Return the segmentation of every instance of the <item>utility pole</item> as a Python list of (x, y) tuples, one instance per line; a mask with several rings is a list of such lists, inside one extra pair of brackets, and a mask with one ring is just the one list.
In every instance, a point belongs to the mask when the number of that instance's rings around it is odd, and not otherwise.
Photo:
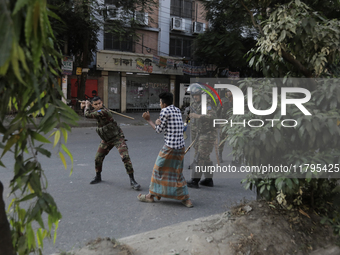
[[(85, 99), (85, 94), (86, 82), (88, 74), (89, 56), (88, 56), (90, 35), (88, 30), (86, 29), (84, 33), (84, 39), (82, 43), (83, 51), (81, 62), (82, 72), (79, 85), (77, 92), (77, 98), (81, 100)], [(83, 16), (84, 27), (89, 27), (90, 25), (90, 15), (89, 4), (88, 0), (83, 0), (81, 3), (80, 9), (82, 10)]]
[(69, 57), (67, 57), (68, 53), (68, 36), (66, 35), (65, 37), (64, 50), (63, 65), (62, 70), (63, 68), (62, 83), (62, 90), (63, 96), (62, 100), (65, 104), (66, 103), (67, 95), (67, 83), (68, 75), (71, 75), (73, 70), (73, 58)]

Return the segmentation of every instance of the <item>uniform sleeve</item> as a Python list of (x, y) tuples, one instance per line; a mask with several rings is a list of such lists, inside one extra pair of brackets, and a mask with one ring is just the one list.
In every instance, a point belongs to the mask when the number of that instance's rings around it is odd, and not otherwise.
[(207, 106), (207, 114), (205, 115), (201, 115), (201, 118), (204, 120), (208, 120), (217, 118), (217, 111), (215, 107), (209, 104)]
[(93, 110), (91, 111), (90, 109), (86, 109), (84, 114), (86, 118), (98, 119), (102, 117), (106, 114), (105, 110), (101, 109), (100, 109), (96, 111), (97, 110)]
[(155, 128), (156, 133), (161, 133), (166, 127), (167, 123), (167, 119), (168, 115), (165, 111), (161, 111), (160, 115), (160, 119), (161, 123), (160, 125), (156, 125), (156, 130)]

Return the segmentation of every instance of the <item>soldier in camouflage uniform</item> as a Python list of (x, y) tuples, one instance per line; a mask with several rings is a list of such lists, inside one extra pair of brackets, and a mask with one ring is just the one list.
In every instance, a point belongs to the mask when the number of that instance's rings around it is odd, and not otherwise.
[(197, 139), (194, 145), (195, 153), (194, 161), (191, 174), (191, 180), (187, 182), (187, 186), (193, 188), (199, 188), (199, 184), (205, 186), (213, 187), (213, 174), (209, 172), (204, 172), (205, 179), (201, 180), (203, 172), (196, 172), (195, 166), (199, 166), (203, 168), (209, 166), (214, 165), (210, 158), (210, 155), (214, 148), (214, 144), (217, 136), (217, 132), (213, 125), (213, 121), (216, 117), (216, 110), (214, 105), (208, 100), (207, 105), (207, 115), (201, 115), (201, 95), (203, 91), (199, 87), (201, 86), (197, 84), (192, 84), (188, 90), (193, 98), (193, 102), (191, 102), (190, 107), (190, 116), (191, 130), (192, 140)]
[(101, 98), (96, 96), (92, 100), (92, 107), (94, 108), (92, 111), (90, 110), (91, 104), (89, 101), (83, 101), (81, 105), (82, 109), (85, 106), (84, 114), (86, 118), (93, 118), (97, 119), (97, 127), (96, 131), (102, 140), (98, 148), (95, 158), (95, 167), (96, 175), (94, 179), (89, 184), (95, 184), (101, 182), (101, 175), (103, 162), (105, 157), (110, 151), (113, 147), (117, 148), (125, 167), (126, 171), (130, 178), (130, 183), (132, 188), (137, 190), (140, 189), (140, 185), (135, 181), (134, 176), (134, 172), (132, 164), (129, 155), (125, 137), (123, 132), (114, 119), (111, 112), (103, 106)]
[[(228, 89), (227, 88), (224, 99), (223, 97), (222, 100), (222, 109), (221, 107), (219, 114), (218, 112), (218, 117), (221, 119), (227, 119), (229, 122), (229, 120), (233, 105), (233, 99), (231, 91)], [(222, 127), (220, 131), (220, 135), (219, 154), (219, 160), (222, 164), (223, 160), (222, 155), (224, 147), (226, 140), (225, 140), (227, 136), (226, 129), (224, 128)]]

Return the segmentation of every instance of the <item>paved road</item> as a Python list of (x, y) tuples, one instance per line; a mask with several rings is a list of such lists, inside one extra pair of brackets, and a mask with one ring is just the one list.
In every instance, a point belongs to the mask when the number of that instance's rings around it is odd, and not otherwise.
[[(59, 226), (56, 244), (45, 242), (44, 254), (49, 254), (61, 251), (66, 251), (83, 246), (87, 241), (100, 237), (121, 238), (181, 222), (226, 211), (232, 205), (244, 199), (254, 199), (254, 193), (244, 190), (240, 183), (240, 179), (220, 178), (214, 178), (215, 187), (211, 188), (205, 187), (198, 189), (188, 189), (195, 207), (191, 209), (186, 208), (177, 201), (166, 199), (152, 204), (139, 202), (136, 198), (139, 192), (131, 189), (129, 185), (129, 179), (117, 152), (114, 148), (105, 160), (102, 174), (103, 182), (95, 185), (89, 185), (90, 180), (94, 177), (94, 156), (100, 140), (95, 131), (95, 127), (89, 128), (73, 128), (69, 138), (68, 147), (74, 156), (74, 173), (69, 177), (69, 171), (65, 170), (60, 160), (54, 154), (50, 159), (40, 158), (49, 182), (48, 190), (55, 199), (63, 216)], [(135, 170), (135, 177), (142, 187), (142, 193), (147, 193), (153, 166), (157, 155), (163, 144), (163, 135), (155, 134), (151, 127), (146, 125), (121, 125), (128, 142), (129, 151)], [(13, 174), (13, 160), (8, 154), (3, 161), (9, 170), (1, 168), (0, 179), (7, 187)], [(186, 179), (190, 179), (190, 170), (187, 169), (190, 161), (190, 152), (185, 156), (184, 175)], [(230, 153), (230, 148), (225, 148), (225, 154)], [(11, 199), (5, 198), (6, 207)], [(226, 164), (230, 163), (232, 158), (228, 157)], [(4, 195), (10, 191), (6, 187)], [(190, 143), (189, 138), (186, 142), (186, 147)]]

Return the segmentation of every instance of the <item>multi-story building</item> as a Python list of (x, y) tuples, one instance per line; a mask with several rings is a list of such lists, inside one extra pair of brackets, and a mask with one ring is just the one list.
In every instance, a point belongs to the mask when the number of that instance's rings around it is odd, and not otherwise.
[[(183, 99), (180, 90), (183, 83), (189, 83), (190, 76), (185, 74), (185, 63), (193, 58), (193, 40), (196, 35), (203, 32), (207, 24), (204, 18), (204, 10), (200, 1), (182, 0), (159, 0), (158, 5), (151, 13), (135, 12), (132, 17), (140, 23), (137, 33), (139, 39), (133, 41), (132, 37), (119, 40), (111, 33), (104, 26), (98, 44), (98, 51), (96, 57), (96, 70), (100, 70), (103, 78), (98, 81), (98, 94), (103, 97), (104, 104), (108, 107), (122, 112), (134, 110), (151, 110), (160, 108), (158, 95), (162, 92), (169, 91), (175, 95), (175, 105), (180, 106)], [(111, 19), (119, 19), (121, 14), (115, 6), (115, 0), (105, 0), (106, 9), (113, 10), (114, 15), (108, 15), (105, 22), (109, 23)]]

